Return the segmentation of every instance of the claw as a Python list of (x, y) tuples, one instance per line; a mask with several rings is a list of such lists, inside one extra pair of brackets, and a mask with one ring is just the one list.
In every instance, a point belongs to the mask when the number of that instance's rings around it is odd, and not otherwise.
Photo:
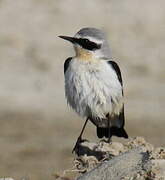
[(111, 138), (108, 138), (107, 140), (107, 144), (108, 142), (109, 144), (112, 142)]
[(112, 140), (110, 139), (101, 139), (100, 142), (103, 142), (111, 144), (112, 142)]

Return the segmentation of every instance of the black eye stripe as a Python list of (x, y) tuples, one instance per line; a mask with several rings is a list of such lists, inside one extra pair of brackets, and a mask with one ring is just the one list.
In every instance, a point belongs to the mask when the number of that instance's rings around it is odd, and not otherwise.
[(100, 49), (101, 48), (101, 44), (97, 44), (87, 39), (85, 39), (79, 38), (81, 39), (77, 39), (78, 44), (80, 44), (84, 49), (93, 50)]

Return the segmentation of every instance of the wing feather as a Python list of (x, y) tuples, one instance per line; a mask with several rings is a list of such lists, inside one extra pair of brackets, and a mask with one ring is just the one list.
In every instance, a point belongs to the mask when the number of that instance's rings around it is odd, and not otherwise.
[(72, 57), (68, 57), (70, 58), (67, 58), (64, 64), (64, 75), (67, 70), (69, 66), (70, 62), (72, 59)]
[[(120, 69), (118, 65), (115, 61), (108, 61), (108, 64), (111, 65), (112, 69), (113, 68), (117, 75), (119, 81), (122, 87), (122, 94), (124, 97), (123, 88), (123, 84), (122, 77)], [(119, 120), (121, 124), (121, 127), (124, 127), (125, 122), (124, 109), (124, 103), (123, 106), (119, 115)]]

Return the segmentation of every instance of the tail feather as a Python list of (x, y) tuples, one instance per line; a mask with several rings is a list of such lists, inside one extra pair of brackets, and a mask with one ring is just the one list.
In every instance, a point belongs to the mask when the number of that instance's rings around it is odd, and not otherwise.
[(121, 128), (115, 127), (107, 128), (103, 128), (97, 127), (97, 134), (98, 138), (103, 138), (104, 137), (109, 138), (110, 135), (110, 137), (114, 135), (114, 136), (128, 138), (128, 134), (127, 133), (123, 127)]
[(105, 135), (105, 138), (108, 134), (108, 128), (101, 128), (97, 127), (97, 134), (98, 138), (103, 138)]
[(114, 135), (120, 137), (128, 138), (128, 134), (127, 133), (123, 127), (122, 128), (112, 127), (110, 129), (112, 135)]

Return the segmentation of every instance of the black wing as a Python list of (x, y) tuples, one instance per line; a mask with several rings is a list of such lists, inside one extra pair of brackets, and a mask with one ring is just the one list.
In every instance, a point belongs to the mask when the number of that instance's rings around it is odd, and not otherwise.
[(68, 57), (70, 58), (67, 58), (64, 64), (64, 75), (69, 66), (70, 61), (72, 60), (72, 57)]
[(122, 78), (120, 69), (117, 63), (113, 61), (108, 61), (108, 65), (109, 63), (115, 71), (118, 77), (118, 79), (122, 86), (123, 86)]
[[(112, 65), (111, 66), (115, 71), (117, 75), (118, 79), (122, 86), (122, 93), (124, 97), (123, 88), (123, 84), (121, 72), (119, 67), (117, 63), (113, 61), (108, 61), (108, 64)], [(124, 103), (123, 106), (119, 115), (119, 119), (121, 124), (121, 127), (124, 127), (125, 120), (124, 111)]]

